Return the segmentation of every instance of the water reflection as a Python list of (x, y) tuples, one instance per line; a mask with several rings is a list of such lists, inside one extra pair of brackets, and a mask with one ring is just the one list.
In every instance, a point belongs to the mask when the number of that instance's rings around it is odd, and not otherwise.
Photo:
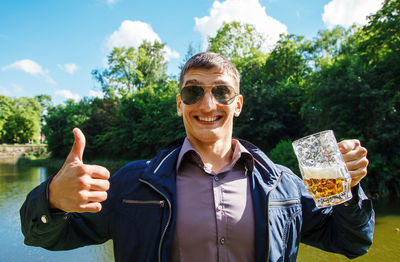
[[(78, 261), (100, 262), (113, 261), (112, 241), (96, 246), (91, 246), (69, 251), (48, 251), (41, 248), (27, 246), (23, 244), (23, 236), (20, 229), (19, 210), (28, 192), (42, 182), (45, 181), (50, 174), (54, 174), (57, 170), (41, 167), (22, 167), (11, 165), (0, 165), (0, 261), (16, 261), (21, 262), (54, 261), (73, 262)], [(400, 232), (396, 232), (396, 228), (400, 228), (400, 203), (392, 201), (386, 202), (382, 202), (375, 203), (377, 214), (376, 227), (374, 235), (374, 243), (368, 254), (352, 261), (358, 262), (389, 261), (397, 261), (400, 256)], [(343, 256), (335, 254), (327, 253), (305, 245), (301, 245), (299, 254), (298, 261), (302, 262), (315, 261), (321, 262), (350, 261)]]
[(96, 246), (91, 246), (69, 251), (50, 251), (40, 248), (27, 246), (23, 244), (23, 236), (20, 229), (19, 210), (28, 192), (42, 182), (46, 180), (49, 174), (53, 174), (56, 170), (48, 169), (44, 167), (21, 167), (13, 165), (8, 165), (0, 164), (0, 251), (0, 261), (36, 262), (37, 261), (69, 261), (74, 262), (78, 260), (95, 262), (100, 261), (113, 261), (112, 241), (110, 241), (102, 245)]
[[(376, 226), (374, 232), (374, 237), (373, 244), (367, 254), (353, 260), (355, 262), (366, 262), (399, 261), (400, 253), (400, 232), (396, 229), (400, 229), (400, 200), (395, 201), (374, 201), (374, 209), (376, 213)], [(350, 261), (348, 258), (341, 255), (325, 252), (309, 246), (301, 244), (298, 259), (299, 262), (317, 261), (335, 262)]]

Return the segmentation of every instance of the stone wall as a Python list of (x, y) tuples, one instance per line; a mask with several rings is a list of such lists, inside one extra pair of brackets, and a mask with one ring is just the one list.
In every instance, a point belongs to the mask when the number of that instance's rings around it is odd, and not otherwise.
[(17, 144), (15, 145), (3, 144), (1, 145), (0, 146), (0, 163), (16, 163), (18, 159), (18, 158), (23, 157), (25, 153), (29, 153), (40, 152), (46, 151), (47, 145), (41, 144), (31, 144), (21, 145)]

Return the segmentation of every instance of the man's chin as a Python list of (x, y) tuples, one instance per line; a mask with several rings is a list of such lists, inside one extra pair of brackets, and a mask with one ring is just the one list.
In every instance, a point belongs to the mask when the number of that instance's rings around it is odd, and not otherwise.
[(223, 140), (226, 136), (219, 134), (221, 133), (216, 131), (218, 130), (209, 130), (206, 132), (202, 132), (193, 136), (194, 139), (203, 143), (207, 144), (214, 143), (220, 140)]

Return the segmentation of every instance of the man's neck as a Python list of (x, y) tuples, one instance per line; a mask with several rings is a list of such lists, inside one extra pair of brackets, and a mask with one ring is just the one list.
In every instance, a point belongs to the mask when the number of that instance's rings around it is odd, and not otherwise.
[(233, 153), (232, 150), (232, 137), (227, 137), (229, 138), (221, 139), (208, 143), (206, 143), (193, 139), (188, 138), (192, 145), (200, 155), (205, 166), (210, 169), (216, 173), (222, 169), (226, 165), (231, 162)]

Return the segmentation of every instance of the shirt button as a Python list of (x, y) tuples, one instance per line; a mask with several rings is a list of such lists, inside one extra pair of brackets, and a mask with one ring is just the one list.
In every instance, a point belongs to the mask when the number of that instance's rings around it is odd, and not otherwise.
[(225, 239), (223, 236), (221, 239), (220, 237), (220, 244), (223, 245), (224, 245), (226, 240)]
[(44, 224), (48, 223), (48, 219), (46, 215), (42, 215), (41, 218), (42, 223), (44, 223)]
[(223, 205), (219, 205), (217, 208), (218, 211), (221, 211), (223, 209), (222, 206)]
[(216, 176), (214, 177), (215, 181), (219, 181), (219, 177)]

